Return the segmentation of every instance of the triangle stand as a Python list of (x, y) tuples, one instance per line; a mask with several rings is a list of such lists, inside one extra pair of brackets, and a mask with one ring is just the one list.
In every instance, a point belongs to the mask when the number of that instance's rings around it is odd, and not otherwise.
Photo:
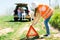
[(32, 25), (31, 25), (26, 36), (28, 38), (32, 36), (38, 37), (36, 36), (40, 37), (39, 36), (37, 32), (33, 27)]

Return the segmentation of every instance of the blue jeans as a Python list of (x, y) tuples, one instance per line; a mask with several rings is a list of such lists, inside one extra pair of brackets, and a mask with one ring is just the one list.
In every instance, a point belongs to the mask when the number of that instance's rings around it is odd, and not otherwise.
[(22, 13), (18, 13), (19, 20), (22, 16)]
[(46, 29), (46, 34), (49, 35), (50, 33), (49, 27), (48, 23), (51, 17), (51, 16), (44, 21), (44, 22)]

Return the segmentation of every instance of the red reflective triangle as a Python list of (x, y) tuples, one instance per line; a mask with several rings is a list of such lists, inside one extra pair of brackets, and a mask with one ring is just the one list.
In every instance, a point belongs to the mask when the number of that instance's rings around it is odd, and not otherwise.
[[(26, 36), (28, 37), (31, 36), (38, 36), (38, 34), (35, 29), (31, 26), (30, 27)], [(32, 32), (32, 33), (31, 34), (31, 32)]]

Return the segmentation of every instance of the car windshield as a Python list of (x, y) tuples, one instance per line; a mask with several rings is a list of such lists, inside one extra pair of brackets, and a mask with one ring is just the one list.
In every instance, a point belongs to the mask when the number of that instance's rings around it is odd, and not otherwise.
[(25, 9), (27, 8), (23, 7), (22, 6), (23, 10), (27, 10)]

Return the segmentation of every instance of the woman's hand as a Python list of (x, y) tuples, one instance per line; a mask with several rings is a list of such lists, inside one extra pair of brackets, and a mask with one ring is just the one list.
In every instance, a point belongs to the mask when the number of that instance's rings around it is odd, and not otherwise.
[(33, 21), (31, 25), (33, 26), (38, 23), (38, 22), (40, 18), (40, 14), (38, 13), (36, 13), (36, 16), (35, 16)]

